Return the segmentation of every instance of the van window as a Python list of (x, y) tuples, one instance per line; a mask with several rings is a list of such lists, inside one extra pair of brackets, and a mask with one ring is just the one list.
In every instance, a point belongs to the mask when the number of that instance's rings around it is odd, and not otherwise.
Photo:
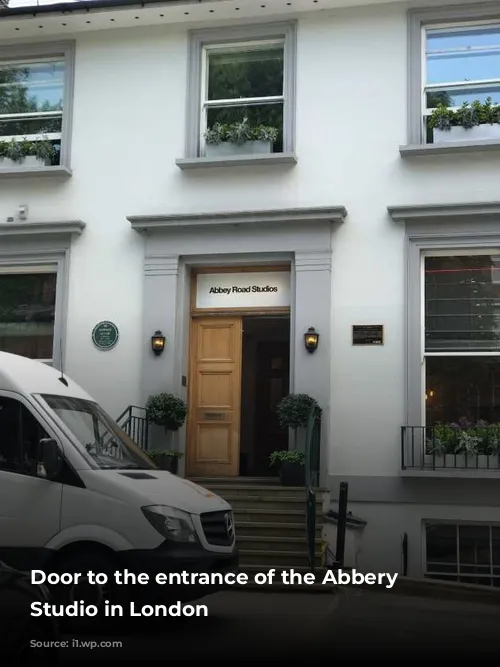
[(40, 396), (77, 440), (85, 455), (93, 467), (104, 469), (155, 469), (156, 467), (148, 456), (141, 451), (138, 447), (96, 403), (82, 399), (53, 395)]
[(17, 400), (0, 396), (0, 470), (29, 475), (37, 475), (37, 470), (39, 440), (50, 437), (25, 406)]

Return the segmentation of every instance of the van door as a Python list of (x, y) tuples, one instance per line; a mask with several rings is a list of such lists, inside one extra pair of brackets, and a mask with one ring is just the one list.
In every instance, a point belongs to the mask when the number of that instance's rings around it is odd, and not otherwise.
[(63, 484), (40, 477), (38, 473), (38, 455), (39, 441), (43, 438), (55, 437), (48, 432), (27, 402), (17, 394), (6, 392), (0, 392), (0, 559), (9, 565), (23, 569), (42, 567), (45, 546), (53, 536), (59, 532)]

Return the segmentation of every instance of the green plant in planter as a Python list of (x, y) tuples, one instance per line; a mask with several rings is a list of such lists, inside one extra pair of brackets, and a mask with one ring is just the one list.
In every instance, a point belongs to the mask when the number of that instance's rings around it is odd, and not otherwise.
[(50, 165), (56, 155), (56, 150), (50, 140), (44, 139), (36, 141), (30, 141), (26, 139), (19, 141), (13, 139), (9, 141), (0, 141), (0, 158), (6, 158), (11, 160), (16, 163), (22, 163), (26, 156), (34, 156), (41, 160), (46, 164)]
[(314, 405), (318, 414), (321, 414), (321, 409), (315, 399), (306, 394), (290, 394), (282, 399), (278, 405), (276, 411), (279, 421), (281, 427), (286, 428), (291, 428), (296, 431), (298, 428), (307, 426), (310, 413)]
[(460, 126), (467, 129), (477, 126), (487, 124), (500, 124), (500, 105), (495, 105), (490, 97), (483, 103), (476, 99), (473, 103), (464, 102), (459, 109), (454, 110), (450, 108), (445, 104), (441, 103), (435, 108), (429, 118), (429, 128), (448, 131), (455, 126)]
[(301, 452), (292, 451), (286, 450), (276, 450), (271, 453), (269, 458), (270, 466), (279, 466), (285, 463), (291, 463), (300, 465), (304, 467), (305, 461), (305, 454)]
[(252, 141), (266, 141), (275, 142), (278, 136), (278, 129), (274, 127), (264, 125), (250, 126), (247, 118), (245, 118), (237, 123), (227, 123), (229, 124), (216, 123), (204, 133), (204, 137), (207, 144), (219, 144), (225, 142), (240, 145)]
[(146, 410), (147, 418), (150, 423), (164, 427), (166, 431), (176, 431), (181, 428), (185, 421), (187, 416), (187, 405), (184, 400), (170, 393), (162, 393), (148, 397), (146, 404)]
[(177, 451), (156, 449), (147, 451), (147, 454), (157, 467), (163, 470), (167, 470), (175, 474), (177, 473), (179, 460), (183, 457), (183, 453)]
[(500, 423), (490, 424), (484, 420), (480, 420), (474, 423), (465, 418), (461, 418), (458, 422), (448, 423), (439, 423), (429, 428), (426, 440), (426, 453), (439, 456), (450, 455), (465, 455), (469, 456), (482, 455), (494, 455), (500, 453)]

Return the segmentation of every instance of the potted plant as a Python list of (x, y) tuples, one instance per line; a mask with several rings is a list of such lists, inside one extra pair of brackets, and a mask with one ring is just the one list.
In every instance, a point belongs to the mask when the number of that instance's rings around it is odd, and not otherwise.
[[(145, 409), (148, 421), (153, 424), (164, 427), (165, 432), (172, 431), (176, 431), (183, 426), (187, 416), (187, 404), (183, 399), (170, 393), (159, 393), (148, 398)], [(182, 453), (165, 450), (154, 450), (148, 453), (151, 458), (159, 462), (161, 468), (176, 473), (178, 468), (178, 461), (182, 457)]]
[(241, 122), (227, 124), (216, 123), (204, 133), (204, 138), (206, 143), (205, 156), (210, 157), (219, 157), (233, 155), (264, 154), (272, 152), (272, 147), (278, 136), (277, 128), (261, 124), (253, 126), (249, 124), (248, 119), (244, 118)]
[(305, 486), (305, 454), (302, 452), (283, 450), (278, 450), (271, 453), (270, 458), (270, 467), (278, 467), (278, 474), (280, 479), (280, 483), (284, 486)]
[(56, 150), (50, 140), (44, 138), (40, 140), (32, 141), (25, 139), (19, 141), (12, 139), (9, 141), (0, 141), (0, 168), (16, 166), (20, 165), (37, 167), (51, 165), (53, 160), (56, 155)]
[(270, 460), (271, 466), (279, 465), (278, 473), (282, 484), (288, 486), (292, 485), (303, 486), (305, 482), (305, 451), (297, 451), (298, 440), (297, 436), (298, 430), (307, 426), (312, 407), (321, 415), (321, 409), (315, 399), (306, 394), (290, 394), (282, 399), (275, 410), (282, 428), (291, 428), (294, 432), (295, 450), (279, 450), (271, 453)]
[(471, 103), (464, 102), (461, 107), (455, 110), (443, 103), (438, 104), (429, 118), (429, 126), (433, 131), (434, 143), (444, 143), (466, 141), (496, 140), (500, 138), (500, 105), (493, 104), (492, 99), (488, 98), (484, 103), (477, 100)]
[(177, 451), (156, 449), (145, 452), (161, 470), (165, 470), (170, 472), (173, 474), (177, 474), (179, 460), (183, 457), (183, 453)]
[(441, 468), (465, 468), (496, 469), (500, 467), (499, 455), (500, 447), (500, 423), (490, 424), (483, 420), (473, 422), (464, 417), (452, 423), (439, 423), (427, 429), (425, 453), (426, 457), (425, 464)]

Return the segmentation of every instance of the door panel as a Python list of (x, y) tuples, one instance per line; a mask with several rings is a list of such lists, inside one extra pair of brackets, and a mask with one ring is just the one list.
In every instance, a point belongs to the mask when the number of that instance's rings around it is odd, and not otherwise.
[(242, 319), (238, 317), (192, 318), (190, 348), (189, 413), (187, 435), (187, 474), (191, 476), (237, 476), (239, 472), (239, 457), (241, 390), (242, 336)]

